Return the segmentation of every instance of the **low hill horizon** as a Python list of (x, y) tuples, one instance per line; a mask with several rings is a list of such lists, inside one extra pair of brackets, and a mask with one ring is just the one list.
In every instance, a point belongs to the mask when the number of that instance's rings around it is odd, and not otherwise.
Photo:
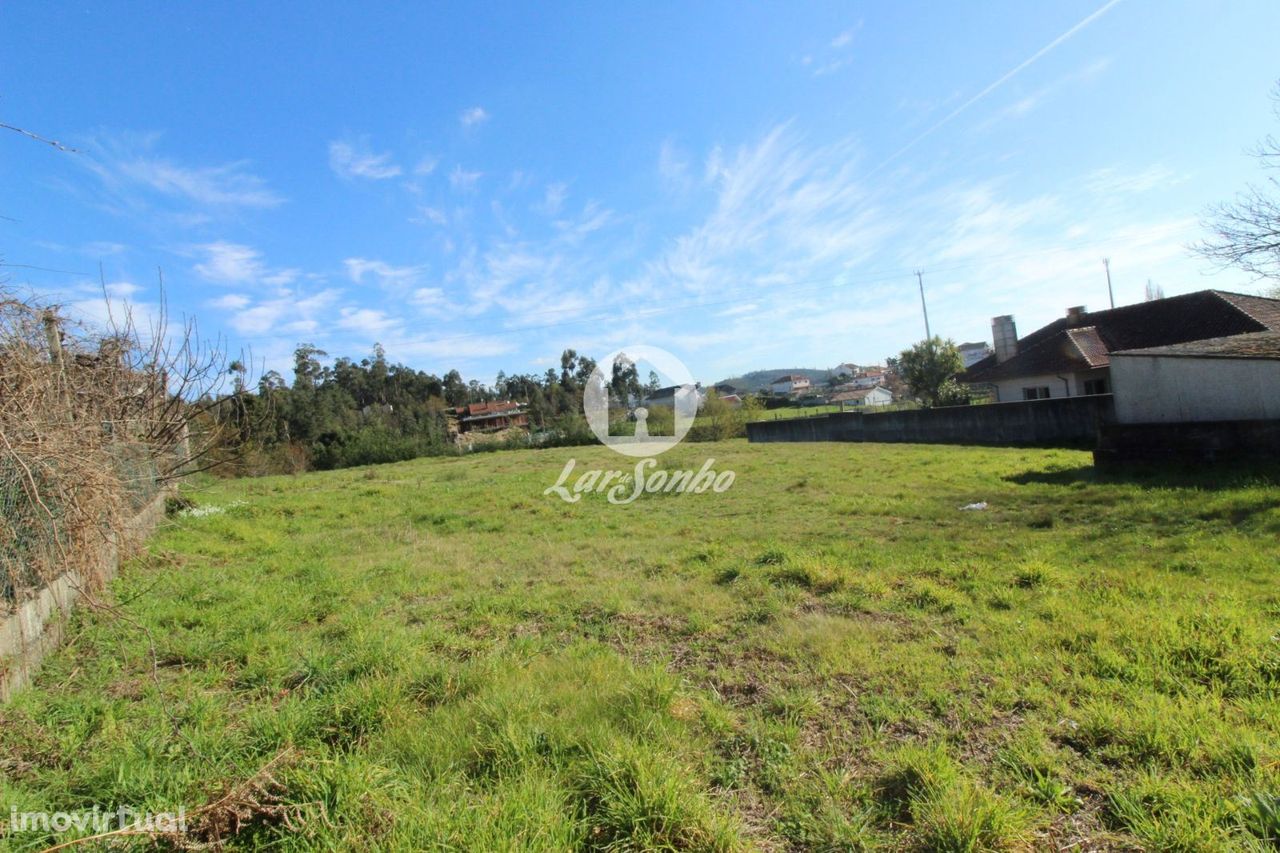
[(727, 384), (732, 385), (741, 391), (754, 392), (766, 389), (774, 380), (787, 375), (804, 375), (815, 385), (824, 383), (833, 371), (827, 368), (793, 368), (768, 369), (751, 371), (734, 377), (718, 380), (715, 384)]

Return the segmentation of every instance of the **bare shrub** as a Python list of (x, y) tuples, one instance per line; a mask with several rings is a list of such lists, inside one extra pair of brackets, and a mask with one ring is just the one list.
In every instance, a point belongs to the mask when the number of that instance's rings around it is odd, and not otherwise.
[(148, 329), (137, 328), (129, 311), (112, 318), (106, 330), (93, 330), (68, 322), (55, 306), (39, 304), (0, 288), (0, 608), (21, 600), (54, 577), (73, 569), (84, 584), (93, 584), (92, 566), (108, 537), (125, 544), (126, 521), (155, 496), (164, 483), (207, 464), (215, 449), (225, 446), (225, 412), (234, 409), (236, 394), (223, 393), (225, 360), (216, 347), (204, 344), (190, 321), (171, 327), (163, 310)]

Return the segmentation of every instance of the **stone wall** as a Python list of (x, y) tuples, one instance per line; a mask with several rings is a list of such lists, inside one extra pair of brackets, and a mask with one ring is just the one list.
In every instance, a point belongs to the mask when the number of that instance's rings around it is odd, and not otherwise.
[[(86, 581), (71, 571), (56, 578), (33, 596), (18, 604), (13, 612), (0, 618), (0, 702), (5, 701), (32, 680), (45, 656), (61, 642), (67, 621), (80, 598)], [(114, 578), (123, 559), (140, 547), (164, 517), (168, 491), (162, 491), (127, 523), (123, 531), (102, 544), (94, 560), (96, 577), (105, 580)]]

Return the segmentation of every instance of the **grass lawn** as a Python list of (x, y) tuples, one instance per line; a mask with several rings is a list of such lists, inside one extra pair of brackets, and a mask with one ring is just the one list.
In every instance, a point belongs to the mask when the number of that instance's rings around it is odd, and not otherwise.
[[(225, 511), (173, 519), (112, 588), (119, 614), (84, 611), (34, 687), (0, 710), (0, 804), (23, 811), (129, 807), (191, 814), (186, 841), (222, 841), (237, 849), (931, 849), (1274, 849), (1280, 824), (1280, 493), (1273, 478), (1240, 473), (1201, 478), (1096, 479), (1084, 452), (858, 444), (745, 444), (684, 444), (658, 459), (663, 468), (698, 468), (709, 455), (738, 477), (726, 494), (648, 495), (621, 507), (593, 494), (572, 505), (542, 494), (572, 455), (583, 465), (629, 470), (632, 462), (601, 447), (507, 452), (306, 475), (217, 483), (194, 498)], [(29, 850), (76, 835), (12, 834), (0, 844)]]
[[(842, 412), (841, 405), (837, 403), (803, 407), (786, 407), (774, 409), (763, 409), (755, 412), (751, 419), (753, 421), (779, 420), (814, 416)], [(868, 414), (885, 413), (897, 411), (916, 409), (918, 405), (912, 402), (900, 402), (881, 406), (875, 406), (860, 410), (853, 407), (848, 408), (850, 412), (862, 411)]]
[(761, 410), (755, 413), (751, 419), (755, 421), (788, 419), (834, 413), (838, 413), (841, 409), (837, 403), (824, 405), (801, 407), (785, 407), (774, 409)]

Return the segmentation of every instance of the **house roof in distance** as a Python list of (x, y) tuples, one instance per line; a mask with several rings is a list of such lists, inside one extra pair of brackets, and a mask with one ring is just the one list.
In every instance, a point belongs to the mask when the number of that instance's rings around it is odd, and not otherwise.
[(829, 398), (830, 402), (844, 402), (864, 399), (877, 390), (888, 390), (878, 385), (874, 387), (854, 390), (842, 391), (834, 394)]
[(1111, 352), (1151, 348), (1267, 331), (1280, 331), (1280, 300), (1214, 290), (1207, 290), (1095, 312), (1082, 312), (1073, 318), (1061, 318), (1018, 340), (1018, 354), (1000, 364), (992, 353), (959, 375), (961, 382), (983, 383), (1028, 376), (1084, 371), (1109, 366)]
[(686, 389), (693, 391), (697, 390), (695, 384), (686, 384), (682, 385), (668, 386), (656, 389), (651, 393), (647, 395), (645, 399), (650, 400), (665, 398), (674, 398), (676, 394)]
[(457, 415), (461, 416), (465, 419), (487, 417), (493, 417), (510, 413), (514, 413), (521, 408), (523, 404), (511, 401), (486, 402), (474, 403), (459, 407), (454, 410)]
[(1112, 352), (1112, 356), (1150, 356), (1232, 358), (1280, 359), (1280, 331), (1264, 331), (1202, 340), (1157, 347)]

